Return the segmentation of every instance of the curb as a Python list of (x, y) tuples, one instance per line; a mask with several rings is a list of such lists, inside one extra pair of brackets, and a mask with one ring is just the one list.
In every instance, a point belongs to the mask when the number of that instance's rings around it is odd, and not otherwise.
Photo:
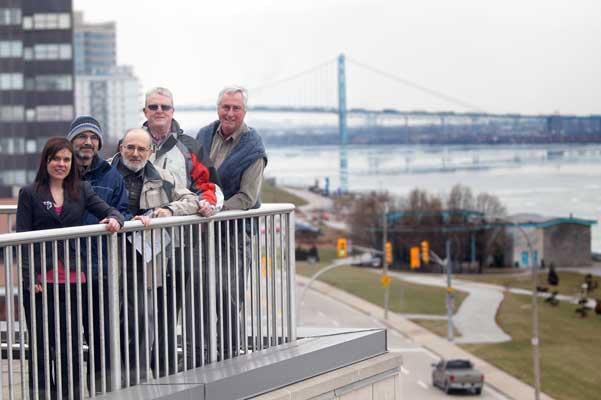
[[(427, 350), (443, 358), (471, 358), (487, 378), (486, 383), (492, 390), (510, 399), (517, 400), (531, 397), (534, 392), (534, 388), (503, 371), (484, 360), (477, 357), (455, 345), (397, 314), (389, 312), (389, 319), (385, 320), (382, 316), (384, 312), (382, 308), (332, 286), (320, 281), (314, 281), (310, 289), (336, 300), (364, 314), (375, 318), (388, 328), (413, 341)], [(297, 284), (307, 285), (309, 279), (297, 274)], [(555, 400), (541, 391), (540, 400)]]

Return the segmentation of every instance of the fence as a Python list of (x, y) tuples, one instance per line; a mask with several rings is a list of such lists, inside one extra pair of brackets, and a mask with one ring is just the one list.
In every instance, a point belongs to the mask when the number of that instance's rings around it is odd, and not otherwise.
[(127, 222), (120, 232), (109, 235), (103, 225), (5, 234), (0, 235), (0, 270), (5, 275), (0, 287), (4, 300), (2, 328), (2, 390), (0, 398), (19, 399), (81, 398), (90, 397), (152, 380), (156, 378), (296, 340), (295, 313), (294, 206), (286, 204), (272, 204), (247, 212), (222, 212), (209, 219), (194, 216), (154, 219), (146, 229), (138, 222)]

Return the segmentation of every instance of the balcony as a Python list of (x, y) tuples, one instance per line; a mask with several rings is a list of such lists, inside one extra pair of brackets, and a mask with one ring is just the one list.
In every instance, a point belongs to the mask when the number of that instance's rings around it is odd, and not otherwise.
[[(154, 219), (148, 228), (137, 222), (127, 222), (121, 232), (109, 234), (102, 225), (6, 234), (0, 234), (0, 306), (3, 374), (1, 398), (88, 398), (153, 398), (246, 399), (280, 391), (302, 390), (319, 395), (330, 391), (333, 397), (382, 381), (397, 382), (400, 358), (386, 354), (386, 332), (382, 330), (311, 331), (297, 332), (295, 311), (294, 206), (287, 204), (265, 204), (260, 209), (242, 212), (226, 211), (209, 218), (177, 217)], [(6, 233), (14, 224), (14, 206), (0, 208), (0, 226)], [(64, 284), (53, 284), (61, 281), (56, 267), (59, 259), (64, 260)], [(38, 294), (28, 276), (36, 277), (42, 288)], [(345, 375), (343, 381), (331, 374)]]

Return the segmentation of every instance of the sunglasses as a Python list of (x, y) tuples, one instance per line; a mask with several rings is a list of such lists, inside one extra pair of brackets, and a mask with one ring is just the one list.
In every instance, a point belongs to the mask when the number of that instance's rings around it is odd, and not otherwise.
[(159, 108), (160, 107), (162, 111), (169, 111), (173, 108), (171, 105), (159, 104), (151, 104), (146, 106), (149, 110), (153, 111), (157, 111)]

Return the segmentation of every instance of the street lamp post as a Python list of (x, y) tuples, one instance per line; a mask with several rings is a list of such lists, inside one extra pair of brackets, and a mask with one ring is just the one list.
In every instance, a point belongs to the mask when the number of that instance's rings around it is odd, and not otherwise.
[(528, 248), (528, 262), (531, 266), (532, 282), (532, 340), (531, 340), (533, 351), (533, 357), (535, 400), (540, 400), (540, 363), (539, 340), (538, 300), (538, 295), (537, 291), (538, 283), (538, 271), (536, 263), (534, 261), (532, 245), (529, 237), (522, 227), (518, 224), (514, 224), (520, 231), (526, 240)]

